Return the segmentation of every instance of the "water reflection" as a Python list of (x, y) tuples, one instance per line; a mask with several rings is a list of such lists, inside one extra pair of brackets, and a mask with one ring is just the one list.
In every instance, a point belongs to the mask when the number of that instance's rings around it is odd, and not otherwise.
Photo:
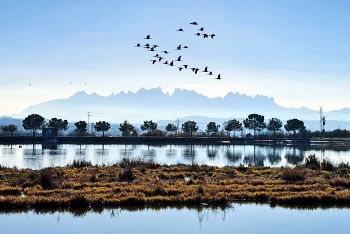
[(170, 158), (175, 157), (177, 154), (177, 150), (176, 149), (172, 149), (172, 145), (170, 145), (170, 149), (167, 149), (166, 152), (166, 156)]
[(258, 166), (262, 167), (265, 165), (264, 162), (266, 158), (265, 154), (262, 151), (262, 147), (256, 146), (254, 144), (253, 148), (253, 152), (249, 152), (249, 151), (245, 153), (243, 161), (246, 164), (250, 166)]
[(134, 155), (134, 151), (138, 148), (137, 147), (136, 145), (127, 145), (125, 144), (122, 150), (121, 148), (119, 151), (119, 155), (123, 158), (126, 158), (124, 157), (128, 158), (133, 156)]
[(305, 155), (303, 151), (297, 150), (297, 148), (296, 147), (292, 147), (294, 148), (288, 150), (285, 155), (286, 160), (289, 164), (296, 165), (302, 163), (304, 161)]
[(226, 146), (225, 153), (224, 151), (225, 157), (228, 161), (234, 165), (234, 164), (239, 162), (242, 159), (243, 153), (240, 149), (236, 149), (235, 146), (232, 146), (232, 150), (230, 146)]
[(16, 148), (13, 148), (12, 144), (11, 146), (10, 144), (10, 148), (3, 148), (2, 151), (3, 155), (15, 155), (16, 153)]
[(149, 157), (153, 158), (157, 156), (157, 152), (152, 146), (151, 150), (149, 144), (147, 147), (147, 150), (141, 150), (141, 155), (144, 157)]
[(271, 164), (272, 165), (276, 165), (280, 163), (281, 163), (282, 159), (282, 151), (280, 147), (272, 146), (274, 147), (268, 147), (267, 159), (268, 159)]
[(207, 156), (209, 160), (213, 160), (214, 158), (218, 156), (218, 146), (210, 145), (212, 146), (207, 146)]
[(336, 150), (338, 151), (331, 150), (325, 147), (315, 147), (265, 146), (241, 145), (135, 145), (57, 145), (57, 149), (50, 149), (40, 144), (22, 145), (22, 149), (17, 145), (0, 145), (0, 165), (16, 166), (20, 168), (29, 167), (33, 169), (39, 169), (50, 166), (64, 166), (70, 163), (74, 160), (86, 160), (90, 161), (95, 165), (112, 164), (124, 157), (142, 157), (154, 159), (157, 163), (171, 165), (179, 163), (190, 164), (194, 162), (216, 166), (233, 165), (237, 166), (241, 164), (255, 166), (281, 166), (287, 163), (294, 165), (304, 162), (306, 156), (313, 154), (320, 158), (327, 158), (334, 163), (344, 162), (345, 163), (350, 162), (350, 151)]
[(192, 163), (193, 162), (194, 162), (198, 153), (197, 150), (196, 150), (194, 145), (186, 145), (182, 152), (182, 157), (187, 161)]

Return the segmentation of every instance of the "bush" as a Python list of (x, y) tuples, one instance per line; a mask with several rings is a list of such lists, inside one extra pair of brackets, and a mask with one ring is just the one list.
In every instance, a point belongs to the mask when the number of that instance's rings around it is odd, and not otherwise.
[(85, 167), (92, 166), (92, 163), (90, 161), (80, 160), (75, 160), (71, 163), (73, 164), (68, 164), (67, 167), (80, 168)]
[(281, 178), (282, 179), (286, 181), (292, 182), (297, 181), (304, 181), (306, 178), (306, 173), (305, 169), (299, 168), (289, 169), (291, 168), (284, 168), (286, 169), (282, 169)]
[(320, 169), (320, 162), (315, 155), (316, 154), (311, 154), (313, 155), (309, 155), (305, 160), (305, 167), (313, 170)]
[(334, 170), (334, 166), (333, 165), (330, 161), (331, 160), (325, 159), (324, 159), (321, 164), (322, 171), (323, 170), (328, 171), (332, 171)]
[(40, 174), (40, 182), (43, 189), (53, 189), (55, 187), (54, 180), (51, 169), (43, 169)]
[(131, 181), (135, 179), (135, 176), (134, 175), (131, 167), (126, 167), (128, 168), (124, 168), (123, 172), (119, 174), (119, 180), (122, 180)]
[(90, 176), (89, 181), (92, 182), (97, 182), (99, 178), (97, 174), (95, 173), (94, 173)]

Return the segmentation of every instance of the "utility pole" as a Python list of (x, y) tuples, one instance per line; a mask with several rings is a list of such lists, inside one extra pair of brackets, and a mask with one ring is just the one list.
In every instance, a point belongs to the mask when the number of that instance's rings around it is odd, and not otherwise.
[(320, 112), (319, 110), (320, 116), (320, 137), (324, 137), (325, 131), (325, 125), (326, 121), (325, 117), (327, 116), (323, 116), (323, 110), (321, 106), (320, 108)]
[(180, 128), (180, 122), (181, 122), (179, 118), (177, 118), (175, 122), (177, 123), (177, 129), (176, 134), (178, 137), (179, 126)]
[(88, 113), (87, 117), (88, 115), (88, 121), (87, 125), (88, 129), (87, 130), (89, 134), (89, 121), (91, 112), (86, 112)]

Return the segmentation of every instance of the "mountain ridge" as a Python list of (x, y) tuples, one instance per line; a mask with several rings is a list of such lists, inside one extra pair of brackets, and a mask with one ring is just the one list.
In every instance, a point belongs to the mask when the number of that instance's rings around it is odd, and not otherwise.
[[(260, 95), (251, 96), (244, 94), (229, 92), (223, 97), (218, 97), (210, 98), (191, 90), (176, 88), (172, 94), (166, 93), (162, 91), (161, 87), (149, 89), (142, 88), (134, 93), (130, 91), (126, 92), (122, 91), (116, 94), (112, 94), (108, 96), (101, 96), (95, 93), (88, 94), (84, 91), (79, 91), (67, 98), (53, 100), (28, 107), (12, 117), (23, 118), (30, 114), (35, 113), (39, 114), (48, 119), (55, 117), (65, 119), (69, 121), (78, 121), (86, 117), (89, 111), (93, 118), (100, 117), (101, 120), (106, 120), (112, 122), (119, 122), (126, 119), (131, 122), (142, 122), (148, 119), (158, 120), (165, 119), (172, 119), (184, 116), (204, 116), (214, 118), (246, 118), (248, 114), (255, 113), (264, 115), (266, 119), (275, 117), (283, 120), (286, 119), (297, 118), (303, 120), (319, 120), (319, 115), (318, 111), (309, 109), (305, 107), (295, 108), (291, 108), (283, 107), (274, 102), (274, 98)], [(327, 119), (343, 120), (347, 122), (348, 118), (346, 112), (350, 113), (350, 108), (346, 107), (340, 110), (327, 112)]]

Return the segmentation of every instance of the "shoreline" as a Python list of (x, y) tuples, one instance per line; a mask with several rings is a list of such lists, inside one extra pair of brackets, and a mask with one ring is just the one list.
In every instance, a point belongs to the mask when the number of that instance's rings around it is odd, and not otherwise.
[(90, 162), (76, 161), (66, 167), (45, 168), (41, 170), (21, 169), (0, 167), (0, 209), (24, 209), (53, 208), (57, 209), (76, 208), (97, 208), (123, 206), (193, 205), (206, 205), (210, 206), (227, 205), (236, 202), (249, 202), (268, 203), (272, 206), (329, 205), (350, 205), (350, 166), (346, 164), (336, 167), (324, 164), (323, 170), (302, 166), (298, 166), (294, 168), (282, 168), (232, 166), (220, 167), (193, 164), (189, 165), (177, 165), (169, 166), (156, 164), (152, 161), (143, 161), (139, 159), (123, 159), (118, 164), (111, 166), (92, 166)]

